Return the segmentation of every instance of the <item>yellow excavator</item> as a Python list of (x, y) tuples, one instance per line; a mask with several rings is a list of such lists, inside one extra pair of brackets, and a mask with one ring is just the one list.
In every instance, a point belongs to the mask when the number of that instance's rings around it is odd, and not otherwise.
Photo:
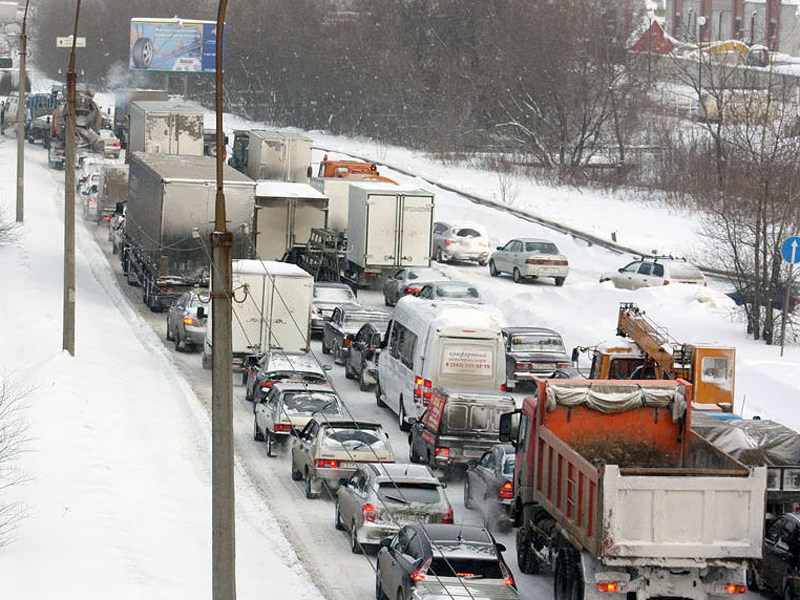
[(745, 64), (750, 66), (765, 67), (769, 65), (770, 59), (770, 54), (768, 48), (762, 45), (755, 45), (751, 46), (739, 40), (724, 40), (712, 42), (704, 43), (700, 45), (700, 50), (706, 54), (719, 55), (724, 55), (727, 53), (731, 55), (736, 55), (744, 60)]
[(696, 408), (715, 411), (732, 412), (734, 399), (735, 348), (718, 346), (680, 343), (673, 339), (666, 330), (657, 325), (634, 303), (621, 303), (617, 322), (617, 339), (584, 350), (591, 352), (592, 362), (589, 379), (684, 379), (694, 386), (694, 403)]

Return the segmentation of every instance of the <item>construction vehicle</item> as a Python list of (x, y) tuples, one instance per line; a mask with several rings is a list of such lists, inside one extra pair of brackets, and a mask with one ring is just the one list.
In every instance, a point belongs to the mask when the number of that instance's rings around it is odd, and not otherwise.
[[(500, 417), (500, 441), (515, 443), (516, 455), (513, 483), (512, 519), (517, 531), (517, 559), (521, 572), (531, 574), (547, 566), (554, 571), (554, 600), (681, 598), (699, 600), (745, 593), (745, 570), (749, 560), (760, 558), (767, 473), (764, 467), (749, 468), (692, 431), (692, 385), (682, 380), (635, 381), (557, 380), (536, 378), (537, 396), (524, 398), (521, 409)], [(517, 434), (512, 436), (515, 415), (519, 415)]]
[(350, 178), (363, 179), (373, 181), (381, 181), (393, 184), (398, 184), (394, 180), (381, 176), (376, 163), (347, 160), (330, 160), (326, 153), (320, 163), (317, 176), (321, 178)]
[(694, 400), (698, 409), (732, 412), (734, 400), (735, 349), (731, 347), (680, 343), (673, 339), (666, 330), (656, 324), (634, 303), (621, 303), (617, 322), (617, 339), (591, 348), (577, 348), (573, 355), (576, 360), (581, 350), (590, 351), (592, 359), (589, 379), (683, 379), (693, 384)]
[[(103, 115), (99, 108), (93, 99), (94, 93), (87, 90), (77, 90), (75, 104), (75, 127), (76, 149), (91, 148), (92, 144), (99, 138), (99, 131), (102, 125)], [(50, 130), (49, 135), (45, 140), (45, 144), (48, 150), (48, 164), (50, 168), (64, 170), (67, 122), (66, 95), (62, 92), (58, 92), (57, 104), (50, 122)]]
[(25, 120), (25, 137), (29, 143), (33, 143), (37, 140), (41, 140), (44, 143), (48, 136), (53, 112), (55, 110), (58, 96), (57, 86), (55, 86), (52, 92), (45, 92), (31, 93), (26, 97)]
[(770, 52), (766, 46), (756, 44), (751, 46), (739, 40), (723, 40), (700, 44), (699, 48), (705, 54), (713, 56), (724, 60), (726, 56), (733, 57), (733, 63), (739, 63), (744, 62), (747, 66), (767, 67), (770, 62)]

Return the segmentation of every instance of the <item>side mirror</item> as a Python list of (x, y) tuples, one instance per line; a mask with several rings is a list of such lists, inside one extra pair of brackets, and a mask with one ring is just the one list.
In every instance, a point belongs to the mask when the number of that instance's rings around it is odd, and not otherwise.
[(572, 350), (571, 356), (571, 360), (574, 364), (578, 362), (581, 349), (580, 347), (574, 347)]
[(619, 268), (618, 271), (620, 273), (624, 272), (624, 268)]
[(393, 538), (385, 538), (381, 540), (379, 545), (382, 547), (387, 547), (387, 548), (391, 545), (392, 539)]
[(349, 485), (350, 479), (348, 478), (340, 478), (339, 481), (339, 485), (342, 487), (348, 487)]
[(467, 461), (467, 464), (468, 468), (473, 468), (477, 467), (477, 461), (473, 459), (471, 459)]
[(504, 443), (513, 443), (512, 438), (513, 420), (513, 416), (522, 412), (518, 409), (512, 412), (504, 413), (500, 416), (499, 429), (499, 440)]
[(327, 364), (326, 365), (322, 365), (324, 366), (322, 367), (324, 371), (331, 371), (333, 367), (331, 365)]
[(206, 318), (205, 307), (201, 306), (197, 308), (197, 317), (198, 319), (202, 319)]
[(502, 246), (496, 246), (496, 250), (501, 251), (505, 250), (504, 249), (504, 247)]
[(504, 553), (507, 549), (504, 544), (497, 542), (496, 545), (498, 551), (502, 553), (503, 551)]

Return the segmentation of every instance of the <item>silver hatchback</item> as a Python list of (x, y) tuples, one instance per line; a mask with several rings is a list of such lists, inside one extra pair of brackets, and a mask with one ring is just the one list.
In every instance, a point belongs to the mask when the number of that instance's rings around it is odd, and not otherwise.
[(486, 266), (491, 250), (489, 237), (486, 230), (482, 225), (468, 222), (451, 223), (439, 221), (434, 223), (432, 244), (433, 248), (433, 257), (438, 262), (446, 262), (454, 260), (461, 261), (475, 261), (482, 266)]
[(362, 553), (364, 548), (377, 546), (382, 539), (395, 535), (402, 525), (410, 523), (453, 523), (453, 510), (444, 491), (444, 486), (427, 466), (403, 464), (369, 463), (360, 466), (349, 480), (342, 480), (336, 494), (335, 523), (337, 529), (349, 532), (352, 553)]

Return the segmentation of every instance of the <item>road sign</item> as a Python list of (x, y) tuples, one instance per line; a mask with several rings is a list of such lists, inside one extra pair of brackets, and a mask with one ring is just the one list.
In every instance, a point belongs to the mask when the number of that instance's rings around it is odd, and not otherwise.
[(800, 262), (800, 237), (796, 236), (785, 238), (781, 246), (781, 254), (785, 262), (792, 264)]
[[(72, 46), (73, 36), (69, 35), (71, 36), (56, 37), (56, 46), (60, 48), (71, 48)], [(86, 48), (86, 37), (77, 37), (75, 45), (78, 48)]]

